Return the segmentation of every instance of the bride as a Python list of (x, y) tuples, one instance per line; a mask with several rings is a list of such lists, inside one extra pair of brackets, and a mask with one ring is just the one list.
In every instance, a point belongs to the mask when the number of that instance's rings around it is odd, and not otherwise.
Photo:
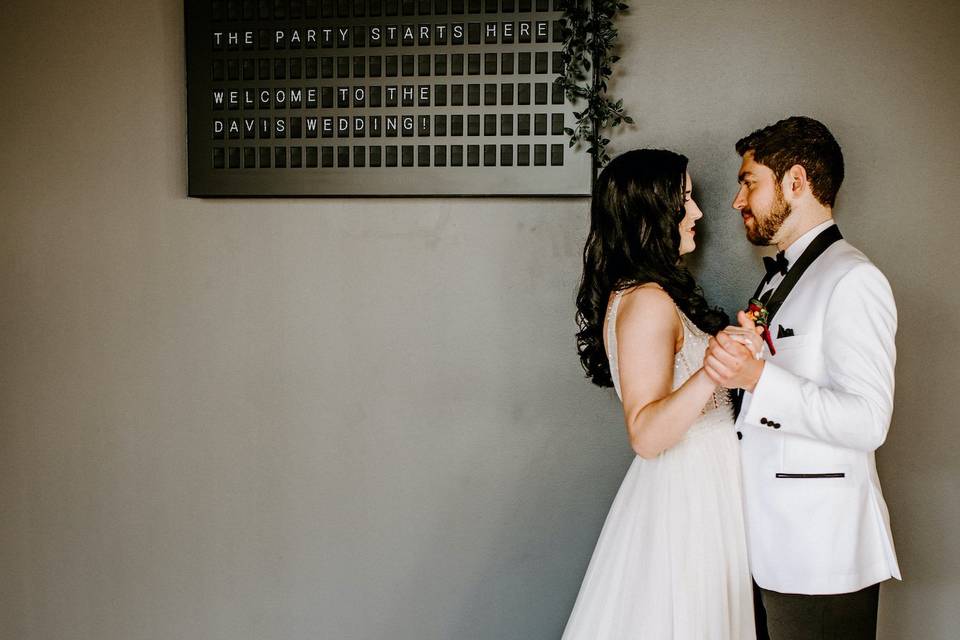
[[(588, 377), (599, 387), (613, 386), (621, 400), (629, 444), (636, 453), (607, 516), (562, 639), (567, 640), (755, 640), (752, 593), (742, 513), (738, 443), (728, 391), (715, 386), (702, 366), (708, 339), (729, 324), (724, 312), (709, 307), (689, 272), (678, 259), (695, 248), (695, 222), (704, 216), (692, 198), (686, 157), (664, 150), (633, 150), (614, 158), (598, 177), (592, 206), (590, 229), (583, 254), (583, 274), (577, 299), (578, 351)], [(731, 334), (757, 354), (760, 350), (759, 337), (742, 332)]]

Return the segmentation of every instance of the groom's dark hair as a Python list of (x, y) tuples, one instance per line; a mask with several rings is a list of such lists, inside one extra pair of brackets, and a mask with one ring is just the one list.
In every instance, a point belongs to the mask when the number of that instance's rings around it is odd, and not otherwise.
[(833, 207), (844, 176), (844, 166), (841, 148), (827, 127), (817, 120), (802, 116), (792, 116), (754, 132), (736, 142), (736, 150), (741, 157), (752, 150), (755, 161), (768, 167), (772, 170), (778, 183), (793, 165), (804, 166), (814, 196), (822, 205)]

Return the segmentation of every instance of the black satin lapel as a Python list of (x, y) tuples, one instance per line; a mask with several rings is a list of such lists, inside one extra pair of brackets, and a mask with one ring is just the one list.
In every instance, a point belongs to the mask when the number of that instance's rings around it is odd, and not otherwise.
[(843, 237), (837, 225), (832, 225), (818, 235), (790, 268), (766, 306), (769, 312), (769, 318), (768, 322), (772, 322), (774, 316), (808, 267), (830, 246)]
[[(837, 225), (832, 225), (818, 235), (789, 269), (786, 275), (775, 291), (768, 291), (764, 298), (768, 298), (769, 302), (763, 301), (769, 312), (768, 325), (772, 323), (772, 319), (807, 268), (831, 245), (838, 240), (842, 239), (842, 235)], [(734, 416), (738, 417), (740, 412), (744, 393), (742, 389), (738, 389), (733, 393)], [(766, 283), (765, 278), (757, 288), (753, 297), (758, 298)]]

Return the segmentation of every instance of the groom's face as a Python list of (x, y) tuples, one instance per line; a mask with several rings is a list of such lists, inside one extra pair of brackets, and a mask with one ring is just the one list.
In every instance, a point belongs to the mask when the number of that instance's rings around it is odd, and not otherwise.
[(776, 243), (775, 237), (791, 212), (791, 207), (784, 197), (782, 189), (773, 171), (768, 167), (753, 160), (753, 151), (748, 151), (743, 157), (738, 176), (740, 186), (732, 206), (740, 212), (748, 240), (755, 245), (764, 246)]

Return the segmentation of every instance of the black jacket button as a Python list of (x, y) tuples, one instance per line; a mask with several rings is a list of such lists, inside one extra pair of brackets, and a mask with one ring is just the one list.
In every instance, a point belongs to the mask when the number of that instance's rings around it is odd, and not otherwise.
[(774, 423), (773, 426), (774, 429), (779, 429), (781, 427), (780, 423)]
[(738, 431), (737, 432), (737, 436), (738, 440), (742, 440), (743, 436), (742, 432)]
[(760, 420), (760, 423), (764, 425), (768, 424), (768, 420), (764, 417), (763, 416)]

